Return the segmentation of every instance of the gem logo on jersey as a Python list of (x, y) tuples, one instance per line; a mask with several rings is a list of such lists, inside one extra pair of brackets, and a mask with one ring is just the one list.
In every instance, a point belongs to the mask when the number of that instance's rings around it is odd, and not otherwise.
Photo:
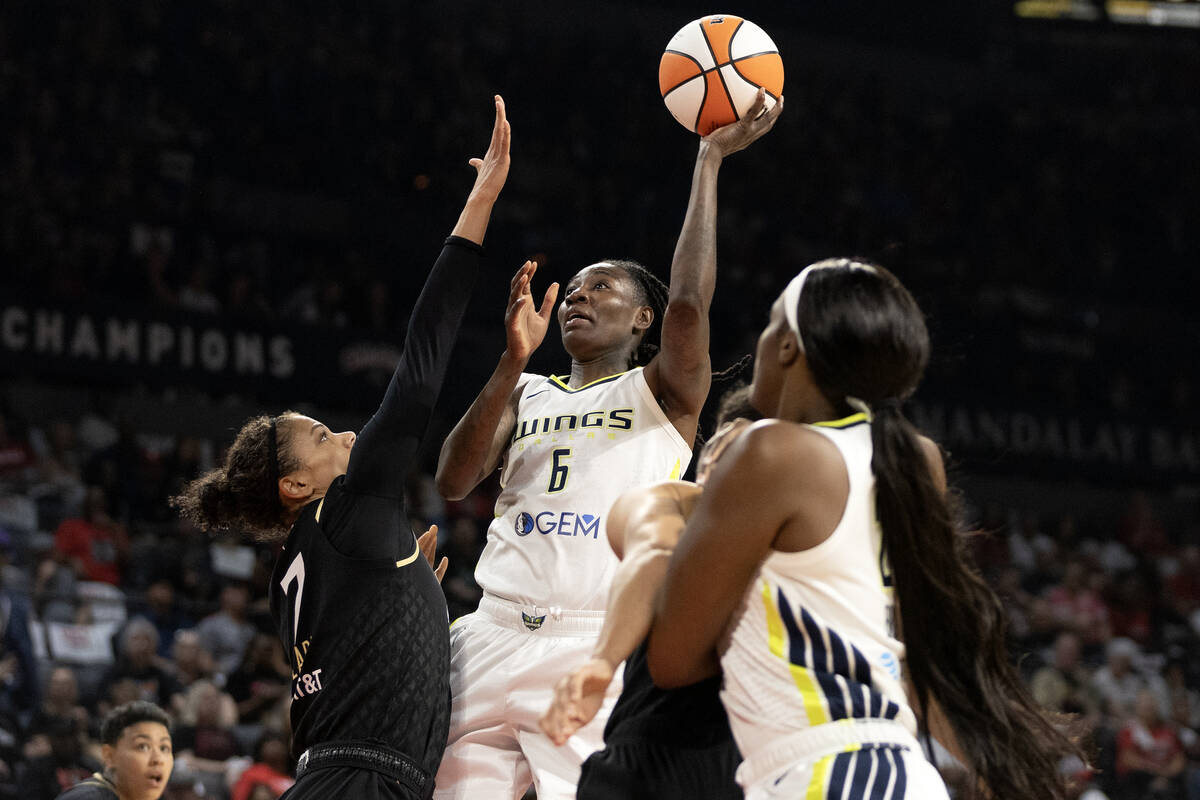
[(598, 539), (601, 528), (601, 516), (597, 515), (567, 511), (543, 511), (535, 514), (523, 511), (517, 514), (514, 523), (514, 529), (518, 536), (523, 537), (535, 531), (544, 536), (555, 535)]

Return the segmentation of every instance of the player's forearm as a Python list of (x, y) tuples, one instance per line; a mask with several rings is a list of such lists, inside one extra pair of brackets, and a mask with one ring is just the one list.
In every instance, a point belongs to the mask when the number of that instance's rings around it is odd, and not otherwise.
[(603, 659), (614, 668), (631, 655), (649, 633), (653, 619), (655, 596), (665, 577), (671, 551), (640, 546), (636, 552), (631, 552), (618, 568), (610, 591), (604, 624), (593, 652), (593, 657)]
[(709, 142), (701, 141), (695, 164), (687, 210), (674, 253), (671, 268), (668, 306), (690, 305), (706, 315), (714, 294), (716, 275), (716, 243), (717, 177), (723, 157)]
[(452, 235), (461, 237), (481, 246), (489, 223), (493, 207), (497, 197), (482, 191), (473, 190), (469, 196), (452, 231)]
[(496, 456), (493, 450), (498, 428), (527, 361), (513, 358), (506, 352), (478, 396), (444, 441), (440, 452), (436, 476), (436, 481), (440, 494), (449, 499), (460, 499), (470, 493), (485, 476)]

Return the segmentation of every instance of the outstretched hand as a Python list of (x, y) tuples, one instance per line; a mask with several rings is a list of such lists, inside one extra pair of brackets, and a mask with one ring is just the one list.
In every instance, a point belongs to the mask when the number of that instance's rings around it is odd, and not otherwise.
[(448, 567), (448, 560), (444, 555), (440, 562), (435, 565), (438, 526), (434, 524), (418, 537), (417, 543), (422, 554), (426, 559), (440, 584)]
[(505, 183), (510, 167), (510, 151), (511, 129), (506, 117), (506, 110), (503, 98), (499, 95), (495, 95), (495, 120), (492, 135), (488, 149), (483, 158), (471, 158), (468, 163), (477, 170), (476, 180), (472, 190), (472, 195), (488, 197), (493, 200), (498, 196)]
[(714, 130), (701, 140), (714, 147), (724, 156), (740, 151), (765, 134), (774, 126), (783, 108), (783, 97), (781, 96), (772, 108), (764, 111), (766, 104), (766, 91), (760, 87), (756, 99), (748, 111), (738, 121)]
[(516, 359), (527, 359), (534, 352), (544, 339), (557, 299), (559, 283), (552, 283), (546, 291), (539, 308), (534, 308), (534, 300), (531, 290), (531, 282), (537, 268), (536, 262), (526, 261), (512, 279), (505, 318), (507, 353)]
[(555, 688), (552, 703), (539, 720), (540, 727), (555, 744), (561, 746), (578, 730), (594, 718), (602, 705), (608, 688), (614, 675), (614, 668), (604, 659), (594, 658), (560, 679)]

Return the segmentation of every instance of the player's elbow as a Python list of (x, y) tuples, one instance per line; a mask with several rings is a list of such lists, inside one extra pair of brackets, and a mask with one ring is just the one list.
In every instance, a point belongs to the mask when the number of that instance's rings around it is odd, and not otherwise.
[(435, 477), (435, 484), (440, 495), (447, 500), (456, 501), (464, 499), (473, 489), (475, 484), (469, 481), (459, 474), (455, 474), (454, 470), (439, 464)]

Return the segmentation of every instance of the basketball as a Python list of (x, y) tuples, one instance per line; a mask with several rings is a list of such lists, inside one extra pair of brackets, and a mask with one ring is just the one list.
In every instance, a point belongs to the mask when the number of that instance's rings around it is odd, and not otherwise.
[(766, 88), (766, 108), (771, 108), (781, 95), (784, 78), (782, 59), (774, 42), (760, 27), (748, 20), (732, 15), (711, 15), (692, 21), (680, 29), (669, 41), (660, 61), (659, 72), (660, 91), (669, 111), (685, 127), (703, 136), (722, 126), (737, 121), (752, 106), (759, 86)]

